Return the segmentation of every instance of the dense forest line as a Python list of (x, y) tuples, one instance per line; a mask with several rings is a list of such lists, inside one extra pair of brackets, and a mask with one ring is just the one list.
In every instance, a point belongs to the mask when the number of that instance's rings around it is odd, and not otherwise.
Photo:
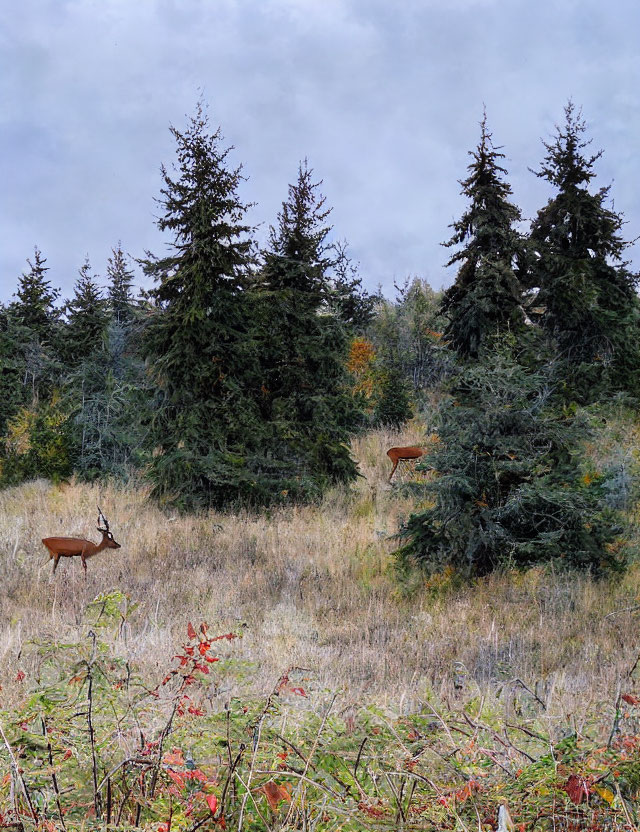
[(375, 425), (401, 425), (414, 414), (426, 413), (439, 438), (424, 464), (438, 474), (414, 483), (417, 511), (405, 524), (398, 563), (410, 570), (417, 564), (429, 571), (451, 565), (463, 575), (485, 574), (500, 565), (552, 560), (598, 571), (622, 566), (627, 556), (622, 516), (631, 488), (626, 471), (587, 471), (580, 448), (613, 403), (634, 409), (640, 388), (638, 276), (628, 269), (622, 216), (609, 207), (609, 188), (591, 188), (600, 151), (591, 154), (582, 117), (570, 102), (536, 173), (554, 192), (525, 231), (485, 116), (462, 189), (469, 206), (452, 227), (450, 264), (458, 268), (454, 284), (440, 295), (417, 278), (400, 287), (394, 303), (365, 291), (345, 244), (333, 241), (326, 201), (305, 160), (262, 249), (258, 247), (238, 191), (243, 172), (230, 166), (220, 129), (213, 131), (201, 106), (183, 132), (171, 127), (176, 146), (176, 164), (163, 170), (158, 227), (169, 235), (171, 252), (162, 258), (149, 253), (138, 262), (155, 284), (151, 292), (136, 295), (133, 266), (118, 244), (112, 251), (103, 288), (87, 259), (80, 269), (73, 297), (63, 302), (47, 277), (46, 259), (37, 248), (17, 286), (14, 301), (0, 308), (0, 485), (12, 485), (31, 478), (147, 478), (158, 500), (187, 510), (316, 500), (333, 484), (353, 482), (358, 473), (347, 446), (351, 435)]

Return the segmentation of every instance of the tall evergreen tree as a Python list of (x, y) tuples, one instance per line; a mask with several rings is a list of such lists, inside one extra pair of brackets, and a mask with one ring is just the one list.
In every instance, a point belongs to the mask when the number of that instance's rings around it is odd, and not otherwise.
[(117, 325), (130, 323), (134, 315), (135, 307), (133, 293), (133, 287), (134, 277), (133, 272), (129, 267), (120, 242), (117, 247), (112, 249), (112, 254), (108, 259), (107, 271), (109, 307), (112, 319)]
[(88, 358), (93, 352), (101, 350), (108, 321), (107, 304), (97, 283), (95, 277), (91, 275), (91, 266), (88, 256), (79, 271), (79, 276), (76, 282), (74, 297), (67, 303), (66, 351), (66, 364), (68, 368), (76, 367)]
[(639, 307), (635, 289), (639, 277), (631, 272), (623, 258), (627, 245), (620, 234), (623, 223), (621, 215), (606, 207), (610, 187), (604, 187), (592, 194), (588, 188), (596, 174), (594, 168), (603, 151), (589, 155), (585, 123), (571, 100), (565, 108), (565, 120), (550, 143), (543, 142), (547, 152), (537, 176), (548, 181), (557, 192), (539, 212), (532, 225), (529, 241), (529, 287), (537, 289), (531, 303), (544, 329), (553, 340), (559, 352), (561, 369), (567, 384), (566, 396), (586, 403), (606, 391), (627, 390), (637, 395), (640, 391)]
[(157, 285), (151, 294), (157, 306), (144, 334), (143, 349), (156, 388), (157, 406), (149, 434), (154, 453), (150, 469), (156, 495), (186, 507), (226, 505), (237, 500), (259, 499), (260, 475), (251, 465), (251, 448), (260, 447), (260, 426), (255, 404), (246, 389), (256, 382), (256, 356), (249, 334), (252, 317), (246, 290), (253, 258), (252, 229), (244, 219), (248, 207), (237, 194), (242, 177), (240, 168), (228, 167), (229, 149), (223, 148), (220, 130), (210, 132), (207, 117), (200, 104), (184, 132), (170, 128), (177, 145), (177, 166), (174, 177), (162, 166), (164, 184), (159, 201), (163, 212), (158, 221), (158, 229), (172, 233), (172, 251), (164, 258), (149, 257), (144, 263), (145, 272), (155, 278)]
[(321, 182), (313, 182), (313, 172), (306, 161), (299, 166), (297, 182), (289, 187), (288, 199), (283, 202), (276, 227), (272, 227), (260, 279), (260, 311), (261, 329), (259, 335), (262, 376), (260, 403), (262, 416), (272, 432), (271, 446), (274, 454), (296, 475), (286, 489), (290, 495), (311, 496), (332, 482), (352, 480), (357, 472), (345, 443), (355, 418), (354, 403), (347, 389), (346, 358), (349, 340), (343, 321), (331, 311), (332, 287), (329, 272), (333, 263), (327, 241), (329, 208), (319, 190)]
[(483, 575), (499, 567), (528, 567), (536, 563), (553, 562), (566, 567), (577, 567), (598, 573), (623, 566), (623, 557), (616, 554), (622, 529), (617, 515), (606, 507), (606, 480), (585, 476), (576, 448), (591, 435), (587, 420), (553, 407), (548, 367), (534, 372), (514, 359), (512, 349), (498, 345), (490, 366), (479, 362), (464, 366), (450, 383), (436, 422), (439, 440), (424, 464), (438, 472), (438, 476), (418, 487), (421, 507), (411, 516), (400, 533), (409, 542), (397, 553), (403, 566), (416, 565), (431, 573), (452, 565), (464, 577)]
[(0, 408), (0, 457), (1, 455), (1, 440), (5, 435), (8, 420), (13, 416), (23, 402), (23, 358), (19, 349), (19, 328), (6, 307), (0, 305), (0, 400), (3, 404)]
[(48, 269), (40, 251), (36, 246), (33, 261), (27, 259), (30, 269), (20, 277), (15, 300), (6, 310), (6, 344), (5, 361), (18, 372), (21, 388), (20, 399), (22, 404), (36, 403), (40, 397), (48, 395), (56, 384), (60, 373), (59, 355), (60, 345), (60, 311), (54, 306), (60, 292), (52, 287), (46, 276)]
[(15, 484), (27, 478), (42, 476), (55, 478), (69, 475), (71, 468), (67, 420), (57, 391), (63, 372), (60, 351), (62, 336), (59, 310), (54, 305), (59, 295), (46, 277), (46, 261), (36, 246), (33, 262), (28, 260), (30, 269), (20, 277), (15, 300), (0, 318), (0, 381), (3, 406), (0, 410), (0, 480), (5, 484)]
[(348, 243), (341, 239), (331, 246), (333, 257), (333, 275), (331, 281), (331, 295), (329, 301), (331, 310), (356, 334), (362, 334), (374, 316), (376, 307), (382, 300), (382, 292), (370, 293), (362, 287), (362, 280), (358, 272), (358, 264), (354, 263), (348, 252)]
[(486, 113), (481, 123), (481, 139), (475, 151), (470, 151), (473, 160), (469, 167), (469, 176), (461, 182), (462, 192), (470, 201), (469, 207), (458, 221), (453, 223), (454, 234), (445, 246), (462, 246), (451, 258), (447, 265), (460, 264), (455, 282), (445, 293), (442, 304), (442, 312), (448, 320), (445, 334), (452, 348), (463, 358), (478, 358), (490, 339), (497, 334), (521, 329), (524, 322), (520, 285), (514, 271), (515, 261), (521, 250), (521, 239), (513, 226), (520, 218), (520, 210), (508, 200), (512, 190), (503, 177), (508, 171), (499, 164), (504, 155), (492, 142), (492, 134), (488, 131)]
[(27, 260), (30, 268), (28, 272), (22, 274), (16, 293), (17, 299), (12, 306), (12, 312), (17, 322), (28, 330), (41, 343), (51, 343), (54, 339), (54, 333), (59, 314), (54, 305), (59, 295), (58, 290), (52, 288), (50, 282), (46, 277), (46, 273), (49, 269), (46, 265), (46, 259), (42, 257), (41, 252), (36, 245), (34, 252), (34, 261)]

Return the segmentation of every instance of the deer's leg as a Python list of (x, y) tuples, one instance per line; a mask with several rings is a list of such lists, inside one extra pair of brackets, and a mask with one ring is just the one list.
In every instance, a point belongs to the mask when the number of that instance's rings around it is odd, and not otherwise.
[(389, 476), (388, 482), (390, 483), (394, 473), (398, 465), (399, 459), (395, 459), (392, 470)]
[(85, 579), (86, 581), (87, 577), (87, 568), (86, 559), (84, 555), (82, 553), (81, 558), (82, 566), (84, 571)]
[(52, 574), (55, 574), (59, 561), (60, 556), (58, 555), (51, 555), (54, 561), (53, 572)]

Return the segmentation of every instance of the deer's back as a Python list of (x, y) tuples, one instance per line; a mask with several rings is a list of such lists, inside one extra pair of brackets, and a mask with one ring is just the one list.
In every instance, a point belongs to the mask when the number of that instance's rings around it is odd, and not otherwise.
[(56, 551), (58, 554), (70, 556), (79, 554), (88, 547), (95, 546), (89, 540), (69, 537), (50, 537), (41, 540), (48, 549)]

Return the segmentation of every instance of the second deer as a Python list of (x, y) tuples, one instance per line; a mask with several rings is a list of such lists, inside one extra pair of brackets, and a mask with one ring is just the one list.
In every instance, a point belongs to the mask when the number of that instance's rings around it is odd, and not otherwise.
[(387, 451), (387, 455), (393, 463), (393, 467), (389, 477), (388, 482), (390, 483), (393, 476), (400, 461), (406, 461), (418, 459), (423, 456), (426, 452), (424, 449), (416, 446), (409, 446), (405, 447), (395, 447), (391, 448)]

